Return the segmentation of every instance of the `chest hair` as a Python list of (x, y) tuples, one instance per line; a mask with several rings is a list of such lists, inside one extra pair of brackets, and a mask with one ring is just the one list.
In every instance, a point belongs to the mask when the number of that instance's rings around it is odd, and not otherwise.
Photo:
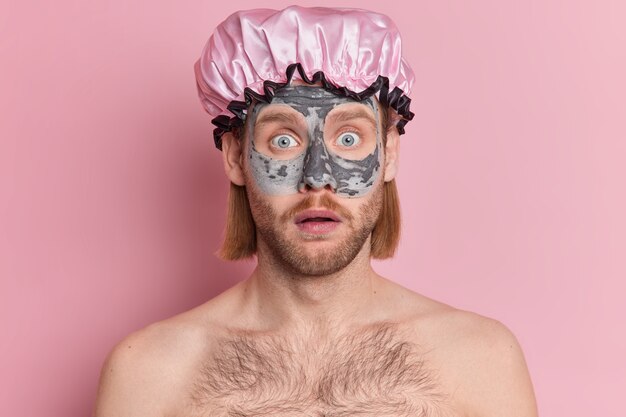
[(229, 417), (274, 416), (279, 417), (342, 417), (353, 416), (436, 417), (446, 415), (445, 396), (439, 389), (434, 373), (419, 354), (416, 346), (400, 337), (394, 324), (382, 323), (365, 330), (333, 338), (321, 343), (312, 343), (301, 340), (295, 343), (291, 338), (272, 336), (256, 336), (241, 334), (223, 340), (218, 350), (203, 365), (193, 385), (190, 402), (193, 415)]

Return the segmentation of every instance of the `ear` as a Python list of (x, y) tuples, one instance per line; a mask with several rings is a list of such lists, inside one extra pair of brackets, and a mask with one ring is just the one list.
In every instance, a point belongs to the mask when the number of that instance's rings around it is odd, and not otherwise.
[(243, 159), (242, 148), (239, 140), (234, 136), (232, 132), (225, 132), (222, 137), (222, 150), (225, 173), (232, 183), (241, 186), (245, 185), (245, 181), (243, 171)]
[(399, 134), (396, 128), (394, 126), (387, 134), (387, 138), (385, 146), (384, 179), (385, 182), (388, 182), (394, 179), (397, 173), (398, 168), (399, 146)]

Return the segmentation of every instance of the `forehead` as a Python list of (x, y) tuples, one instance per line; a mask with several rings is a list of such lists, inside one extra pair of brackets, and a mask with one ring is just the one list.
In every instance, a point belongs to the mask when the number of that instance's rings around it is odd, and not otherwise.
[(344, 120), (348, 118), (359, 118), (368, 119), (375, 125), (377, 121), (376, 109), (377, 101), (373, 96), (361, 101), (342, 96), (336, 95), (320, 87), (296, 85), (284, 87), (276, 91), (271, 103), (259, 103), (253, 107), (251, 114), (255, 123), (269, 115), (286, 114), (292, 114), (292, 121), (296, 120), (298, 112), (306, 118), (313, 117), (322, 122), (327, 120), (327, 116), (331, 114), (330, 120)]

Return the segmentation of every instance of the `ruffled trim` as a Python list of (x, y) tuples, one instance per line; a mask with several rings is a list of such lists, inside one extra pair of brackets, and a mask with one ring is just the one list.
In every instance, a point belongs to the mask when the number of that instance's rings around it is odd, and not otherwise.
[(247, 110), (253, 101), (270, 103), (278, 89), (289, 85), (296, 70), (303, 81), (309, 84), (314, 84), (320, 82), (323, 88), (337, 95), (347, 97), (357, 101), (361, 101), (379, 92), (379, 100), (382, 105), (392, 107), (402, 118), (395, 124), (400, 135), (405, 133), (404, 126), (415, 116), (410, 110), (411, 99), (405, 95), (402, 89), (396, 87), (389, 93), (389, 78), (379, 75), (374, 83), (359, 93), (352, 91), (345, 87), (338, 87), (327, 80), (325, 74), (321, 71), (315, 72), (309, 80), (300, 62), (289, 65), (286, 70), (287, 81), (282, 83), (268, 80), (263, 82), (263, 88), (264, 94), (259, 94), (247, 86), (244, 90), (245, 101), (234, 100), (229, 103), (227, 109), (235, 116), (219, 115), (211, 120), (216, 127), (213, 132), (215, 146), (222, 151), (222, 137), (224, 133), (243, 126)]

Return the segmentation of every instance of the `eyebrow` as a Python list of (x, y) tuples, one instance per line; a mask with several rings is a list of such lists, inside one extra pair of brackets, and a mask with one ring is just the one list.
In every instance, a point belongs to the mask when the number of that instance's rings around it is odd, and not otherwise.
[(372, 114), (364, 109), (358, 108), (359, 109), (344, 110), (340, 110), (328, 116), (328, 120), (335, 123), (340, 122), (349, 121), (355, 119), (364, 119), (371, 124), (372, 128), (376, 128), (376, 122)]
[(284, 124), (299, 125), (299, 119), (297, 114), (277, 112), (266, 114), (262, 114), (256, 122), (255, 127), (261, 126), (265, 124), (276, 123)]

